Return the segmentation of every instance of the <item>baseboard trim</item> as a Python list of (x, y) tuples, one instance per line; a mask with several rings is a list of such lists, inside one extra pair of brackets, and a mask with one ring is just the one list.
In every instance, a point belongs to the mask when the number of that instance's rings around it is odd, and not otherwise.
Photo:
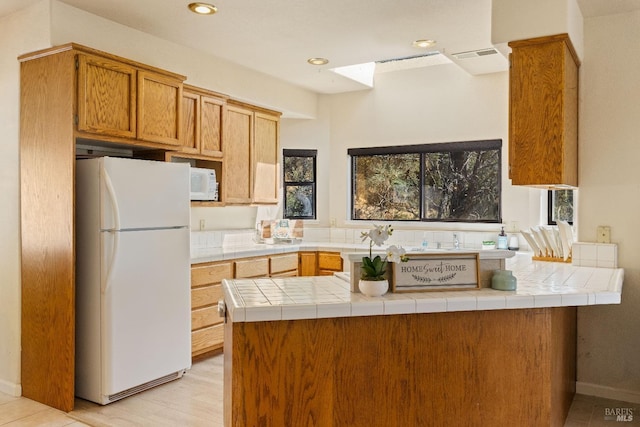
[(16, 383), (14, 383), (0, 379), (0, 392), (1, 392), (8, 395), (16, 397), (20, 397), (22, 394), (21, 389), (21, 385)]
[(608, 399), (640, 404), (640, 392), (636, 391), (622, 389), (606, 386), (596, 384), (580, 382), (576, 382), (576, 393), (586, 395), (599, 397)]

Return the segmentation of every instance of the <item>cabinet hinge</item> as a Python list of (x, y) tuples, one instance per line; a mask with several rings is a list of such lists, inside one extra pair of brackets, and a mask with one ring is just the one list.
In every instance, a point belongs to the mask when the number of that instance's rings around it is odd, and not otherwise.
[(76, 57), (75, 62), (75, 67), (77, 71), (79, 68), (79, 61)]
[(74, 123), (76, 125), (78, 125), (79, 121), (78, 115), (74, 115), (74, 119), (73, 117)]

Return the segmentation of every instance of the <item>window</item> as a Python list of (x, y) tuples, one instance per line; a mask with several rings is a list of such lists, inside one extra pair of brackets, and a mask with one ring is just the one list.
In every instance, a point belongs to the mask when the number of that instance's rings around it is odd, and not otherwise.
[(283, 152), (283, 172), (284, 212), (283, 217), (286, 219), (316, 219), (316, 162), (317, 150), (303, 150), (285, 149)]
[(548, 225), (556, 225), (558, 220), (566, 221), (570, 224), (573, 224), (574, 212), (574, 190), (548, 190), (548, 204), (547, 208), (548, 216)]
[(454, 221), (459, 222), (501, 222), (501, 140), (488, 140), (433, 144), (353, 149), (347, 151), (351, 157), (352, 177), (352, 200), (351, 219), (356, 220)]

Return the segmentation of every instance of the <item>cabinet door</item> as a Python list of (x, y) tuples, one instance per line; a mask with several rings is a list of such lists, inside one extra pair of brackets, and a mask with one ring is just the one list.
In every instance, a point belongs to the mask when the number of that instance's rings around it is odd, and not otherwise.
[(199, 141), (200, 143), (200, 96), (186, 90), (183, 90), (182, 101), (182, 152), (197, 154), (200, 150)]
[(170, 145), (181, 146), (181, 134), (182, 86), (182, 82), (172, 78), (145, 71), (138, 71), (138, 100), (137, 107), (138, 125), (137, 129), (138, 139)]
[(334, 272), (343, 271), (343, 261), (340, 253), (336, 252), (318, 252), (318, 269), (320, 275), (330, 275)]
[(253, 164), (253, 188), (252, 199), (254, 203), (272, 203), (274, 204), (278, 202), (278, 151), (279, 129), (279, 118), (278, 116), (255, 112), (255, 132)]
[(509, 175), (514, 185), (551, 186), (561, 184), (577, 186), (577, 111), (578, 63), (574, 57), (570, 42), (566, 35), (558, 35), (508, 43), (512, 47), (510, 76), (509, 166)]
[(299, 265), (298, 276), (317, 276), (317, 252), (299, 252)]
[(225, 138), (224, 149), (225, 163), (224, 161), (226, 183), (225, 184), (225, 199), (226, 203), (251, 203), (251, 193), (250, 189), (251, 181), (250, 171), (251, 157), (251, 147), (253, 143), (253, 111), (233, 105), (228, 105), (225, 117), (225, 125), (224, 132)]
[(200, 151), (202, 155), (218, 157), (222, 157), (222, 133), (223, 113), (225, 105), (224, 101), (208, 96), (202, 96), (200, 104), (201, 113), (200, 126)]
[(78, 98), (77, 102), (78, 114), (78, 130), (99, 134), (130, 138), (136, 138), (136, 69), (125, 64), (92, 55), (78, 54)]

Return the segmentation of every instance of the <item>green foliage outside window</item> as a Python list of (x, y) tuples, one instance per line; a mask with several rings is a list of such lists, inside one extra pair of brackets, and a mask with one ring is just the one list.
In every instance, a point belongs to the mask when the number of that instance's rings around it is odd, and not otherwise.
[(284, 206), (284, 210), (283, 217), (290, 219), (316, 219), (316, 197), (315, 193), (316, 183), (316, 150), (284, 150), (283, 168)]
[(350, 149), (352, 159), (352, 219), (372, 220), (448, 221), (471, 222), (500, 222), (501, 172), (501, 140), (487, 141), (424, 145), (401, 147), (383, 147), (371, 149)]

